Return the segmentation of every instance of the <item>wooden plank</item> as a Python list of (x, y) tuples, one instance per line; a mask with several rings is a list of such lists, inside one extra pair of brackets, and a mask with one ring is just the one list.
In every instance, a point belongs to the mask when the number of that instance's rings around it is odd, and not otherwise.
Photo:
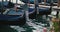
[(58, 0), (58, 5), (56, 6), (60, 7), (60, 0)]

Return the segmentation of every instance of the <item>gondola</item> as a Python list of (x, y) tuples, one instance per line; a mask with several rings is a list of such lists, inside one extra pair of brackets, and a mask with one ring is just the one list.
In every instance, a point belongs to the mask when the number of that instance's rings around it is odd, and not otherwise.
[[(1, 12), (0, 12), (0, 25), (24, 25), (25, 24), (26, 20), (25, 20), (25, 14), (24, 11), (21, 10), (21, 9), (16, 10), (12, 8), (10, 9), (10, 8), (8, 10), (5, 10), (4, 12), (2, 12), (3, 11), (3, 7), (5, 7), (3, 5), (1, 6), (2, 8), (1, 8)], [(5, 11), (7, 11), (6, 13)], [(3, 4), (3, 3), (2, 3)]]

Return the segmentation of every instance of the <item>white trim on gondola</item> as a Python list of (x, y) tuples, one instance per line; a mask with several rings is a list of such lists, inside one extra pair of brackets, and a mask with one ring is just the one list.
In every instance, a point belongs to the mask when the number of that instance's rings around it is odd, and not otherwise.
[[(40, 5), (39, 6), (39, 7), (43, 7), (50, 8), (50, 6)], [(31, 6), (36, 6), (33, 4), (28, 4)]]

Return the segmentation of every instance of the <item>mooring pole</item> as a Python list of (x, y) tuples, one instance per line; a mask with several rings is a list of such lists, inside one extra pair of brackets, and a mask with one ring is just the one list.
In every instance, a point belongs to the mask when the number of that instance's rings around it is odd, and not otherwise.
[(44, 5), (46, 5), (46, 0), (44, 0)]
[(3, 0), (2, 1), (1, 6), (2, 4), (1, 13), (2, 15), (3, 13)]

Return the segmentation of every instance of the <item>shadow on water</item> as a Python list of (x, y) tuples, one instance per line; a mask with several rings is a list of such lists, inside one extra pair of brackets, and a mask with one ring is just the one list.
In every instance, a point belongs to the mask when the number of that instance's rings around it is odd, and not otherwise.
[(6, 26), (0, 25), (0, 32), (18, 32), (16, 30), (11, 28), (10, 26)]

